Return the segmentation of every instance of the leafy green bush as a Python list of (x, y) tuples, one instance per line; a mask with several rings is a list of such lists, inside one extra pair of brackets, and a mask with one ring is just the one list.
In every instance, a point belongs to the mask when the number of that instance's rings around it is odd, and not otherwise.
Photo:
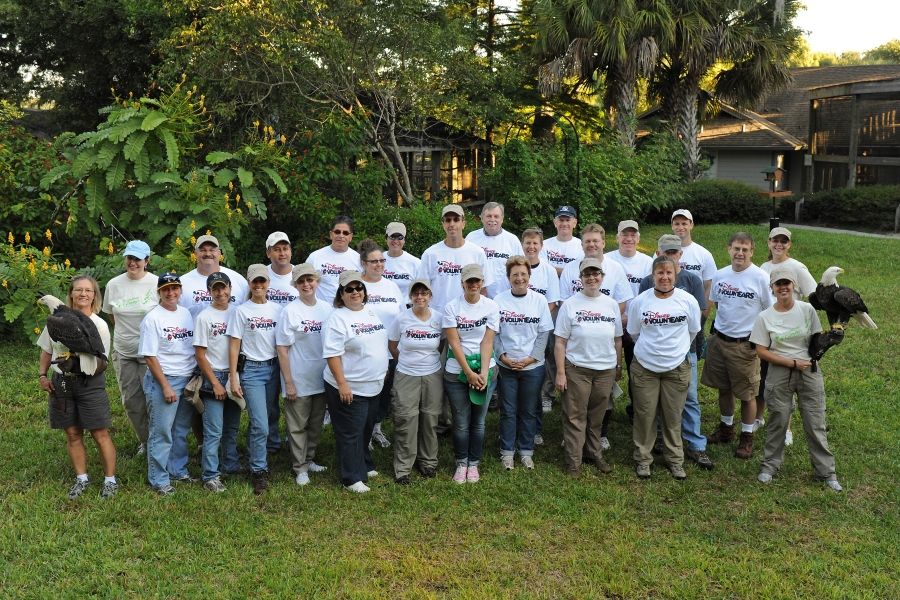
[[(828, 226), (854, 228), (873, 230), (892, 231), (894, 226), (895, 212), (900, 201), (900, 186), (879, 185), (824, 191), (807, 196), (801, 208), (800, 220), (804, 223), (816, 223)], [(793, 202), (786, 202), (785, 206), (790, 214), (784, 216), (793, 219)]]
[(764, 223), (771, 215), (771, 200), (761, 196), (756, 188), (748, 184), (736, 181), (712, 179), (704, 179), (684, 184), (682, 188), (683, 197), (678, 203), (671, 203), (659, 210), (653, 211), (646, 216), (648, 222), (659, 223), (668, 223), (672, 211), (678, 208), (685, 208), (691, 211), (698, 223), (706, 224), (729, 223)]

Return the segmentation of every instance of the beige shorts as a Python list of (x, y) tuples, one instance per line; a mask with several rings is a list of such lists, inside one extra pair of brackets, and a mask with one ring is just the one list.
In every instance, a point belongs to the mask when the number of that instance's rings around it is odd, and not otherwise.
[(701, 384), (721, 390), (730, 390), (735, 397), (742, 401), (749, 401), (756, 397), (760, 375), (760, 363), (754, 345), (749, 342), (731, 342), (723, 340), (715, 334), (708, 338), (707, 353), (701, 379)]

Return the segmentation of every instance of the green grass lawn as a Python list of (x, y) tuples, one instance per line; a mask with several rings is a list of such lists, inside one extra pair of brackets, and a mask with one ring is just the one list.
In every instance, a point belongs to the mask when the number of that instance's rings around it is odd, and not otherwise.
[[(451, 440), (443, 439), (440, 477), (401, 488), (392, 482), (390, 449), (374, 452), (381, 472), (367, 495), (342, 492), (333, 468), (302, 489), (294, 484), (285, 455), (275, 459), (271, 492), (258, 499), (245, 478), (230, 478), (226, 493), (214, 496), (198, 485), (180, 487), (173, 498), (157, 498), (145, 484), (146, 462), (133, 456), (137, 445), (121, 406), (113, 379), (109, 379), (122, 490), (106, 503), (97, 498), (102, 477), (95, 448), (88, 442), (92, 489), (76, 502), (64, 498), (72, 477), (61, 432), (47, 428), (46, 399), (37, 384), (37, 348), (21, 342), (0, 348), (0, 507), (0, 593), (6, 597), (196, 597), (347, 597), (788, 598), (900, 598), (900, 528), (898, 513), (900, 362), (897, 348), (900, 241), (796, 231), (793, 255), (807, 264), (816, 278), (832, 263), (847, 269), (841, 282), (862, 292), (880, 329), (867, 331), (853, 323), (842, 345), (830, 351), (823, 361), (828, 399), (829, 438), (845, 493), (835, 495), (813, 480), (799, 419), (781, 473), (769, 487), (757, 483), (761, 436), (753, 460), (734, 459), (731, 447), (710, 447), (717, 469), (708, 473), (687, 465), (689, 479), (679, 484), (658, 466), (649, 482), (638, 481), (632, 471), (630, 432), (623, 405), (617, 406), (611, 434), (613, 473), (604, 477), (591, 467), (575, 482), (563, 475), (558, 406), (545, 422), (546, 445), (537, 450), (535, 472), (500, 470), (496, 414), (490, 414), (482, 482), (458, 487), (451, 480)], [(726, 262), (725, 243), (737, 226), (698, 227), (694, 238), (712, 251), (720, 267)], [(701, 386), (705, 432), (711, 429), (719, 416), (713, 392)], [(320, 449), (319, 461), (332, 466), (334, 442), (329, 430)], [(766, 228), (749, 228), (760, 245), (754, 262), (764, 262)], [(646, 228), (642, 248), (650, 251), (664, 228)]]

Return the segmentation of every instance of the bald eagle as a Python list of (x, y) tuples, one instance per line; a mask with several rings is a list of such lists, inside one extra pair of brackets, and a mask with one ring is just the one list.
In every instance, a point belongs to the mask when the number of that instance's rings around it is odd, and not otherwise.
[(832, 329), (845, 329), (851, 317), (855, 318), (864, 327), (877, 330), (877, 326), (868, 314), (868, 310), (860, 295), (853, 289), (838, 285), (836, 279), (837, 275), (843, 273), (843, 269), (837, 266), (831, 266), (824, 273), (814, 293), (809, 296), (809, 300), (815, 309), (825, 311), (827, 317)]
[(37, 302), (48, 307), (51, 312), (47, 319), (47, 330), (53, 340), (66, 346), (70, 351), (70, 355), (59, 357), (56, 362), (63, 371), (79, 370), (87, 375), (102, 374), (108, 363), (102, 339), (96, 326), (90, 317), (63, 304), (61, 300), (51, 295), (44, 295)]

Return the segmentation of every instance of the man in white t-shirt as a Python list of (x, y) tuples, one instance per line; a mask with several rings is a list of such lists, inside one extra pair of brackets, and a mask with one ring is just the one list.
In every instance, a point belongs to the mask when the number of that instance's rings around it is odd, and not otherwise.
[(298, 298), (297, 290), (291, 283), (291, 276), (293, 267), (291, 263), (292, 255), (292, 248), (287, 234), (279, 230), (270, 234), (266, 241), (266, 255), (270, 262), (268, 266), (270, 284), (267, 293), (267, 300), (276, 303), (282, 307)]
[(305, 262), (312, 264), (320, 274), (320, 281), (317, 290), (317, 297), (330, 304), (334, 302), (338, 286), (338, 280), (341, 273), (347, 270), (358, 270), (360, 266), (360, 258), (358, 252), (349, 247), (353, 237), (353, 220), (348, 216), (342, 215), (335, 218), (331, 225), (329, 233), (331, 244), (312, 252), (307, 258)]
[(235, 271), (221, 265), (222, 255), (219, 242), (216, 237), (209, 235), (202, 235), (195, 242), (196, 268), (180, 277), (183, 290), (179, 303), (190, 311), (192, 317), (196, 317), (201, 311), (212, 304), (212, 298), (207, 288), (207, 277), (214, 272), (222, 272), (228, 275), (232, 286), (232, 292), (231, 303), (235, 306), (239, 305), (246, 301), (249, 295), (249, 286), (245, 278)]
[(567, 205), (562, 205), (555, 211), (554, 225), (558, 233), (555, 237), (544, 240), (541, 256), (542, 260), (545, 260), (561, 274), (566, 265), (573, 263), (577, 265), (584, 256), (580, 239), (573, 236), (578, 224), (577, 213), (574, 207)]
[(404, 250), (407, 233), (406, 226), (400, 222), (390, 222), (386, 228), (386, 239), (388, 251), (384, 256), (385, 260), (384, 278), (394, 282), (400, 290), (403, 298), (409, 298), (409, 288), (411, 283), (416, 277), (421, 260), (417, 257)]
[(692, 240), (692, 231), (695, 226), (691, 212), (686, 209), (679, 209), (673, 212), (671, 219), (672, 232), (682, 240), (682, 256), (680, 264), (680, 268), (699, 276), (704, 284), (705, 293), (708, 297), (710, 292), (711, 280), (717, 269), (713, 256), (706, 248)]
[(488, 202), (482, 207), (481, 216), (483, 228), (470, 232), (465, 239), (475, 244), (484, 250), (488, 263), (488, 268), (492, 271), (494, 280), (492, 284), (487, 287), (487, 295), (491, 298), (510, 287), (506, 273), (506, 261), (512, 256), (523, 255), (522, 245), (516, 236), (502, 228), (504, 217), (504, 206), (496, 202)]
[(478, 264), (485, 272), (485, 287), (493, 282), (493, 275), (491, 270), (487, 268), (487, 258), (482, 248), (464, 239), (465, 217), (463, 208), (456, 204), (449, 204), (442, 209), (442, 226), (445, 232), (445, 239), (431, 246), (423, 253), (418, 273), (416, 278), (429, 280), (433, 293), (431, 308), (439, 312), (443, 311), (445, 305), (454, 299), (463, 296), (461, 277), (462, 267), (468, 264)]
[(760, 363), (754, 346), (749, 340), (757, 315), (772, 304), (768, 275), (751, 262), (754, 250), (753, 238), (743, 231), (731, 236), (728, 249), (732, 265), (719, 269), (713, 277), (709, 299), (717, 308), (714, 332), (709, 341), (706, 360), (701, 379), (702, 384), (719, 390), (720, 423), (716, 431), (707, 437), (708, 443), (727, 443), (734, 439), (734, 425), (735, 397), (741, 401), (741, 435), (735, 454), (738, 458), (749, 459), (753, 452), (753, 432), (756, 415), (756, 397), (760, 375)]

